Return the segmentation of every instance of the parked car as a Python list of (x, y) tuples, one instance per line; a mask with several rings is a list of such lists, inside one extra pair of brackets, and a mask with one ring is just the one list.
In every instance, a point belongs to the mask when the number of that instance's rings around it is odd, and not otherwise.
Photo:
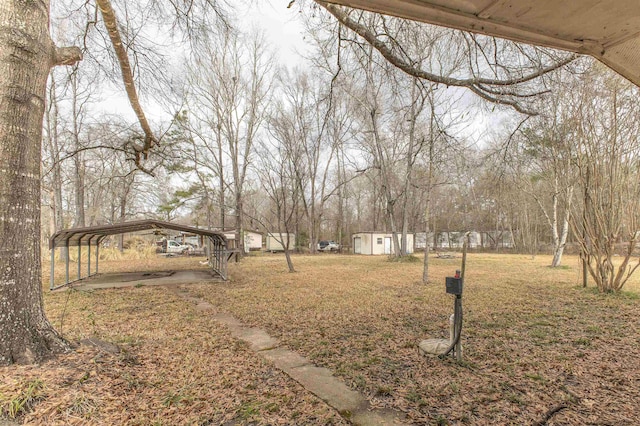
[(319, 241), (317, 245), (317, 250), (319, 251), (332, 252), (337, 251), (340, 249), (340, 245), (337, 243), (333, 241), (326, 241), (322, 240), (324, 241)]

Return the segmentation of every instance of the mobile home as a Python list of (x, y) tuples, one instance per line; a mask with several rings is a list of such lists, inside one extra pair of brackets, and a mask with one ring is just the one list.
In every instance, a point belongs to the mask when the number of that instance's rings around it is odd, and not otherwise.
[[(435, 236), (435, 248), (450, 249), (458, 249), (463, 247), (466, 232), (452, 232), (444, 231), (434, 235), (433, 232), (429, 232), (428, 239), (425, 232), (420, 232), (415, 234), (415, 248), (420, 250), (427, 248), (427, 242), (430, 249), (434, 247), (434, 238)], [(469, 233), (469, 248), (478, 248), (482, 246), (481, 241), (481, 233), (473, 231)]]
[[(459, 249), (463, 247), (466, 232), (460, 231), (442, 231), (435, 234), (429, 232), (428, 239), (425, 232), (415, 233), (415, 249), (424, 249), (427, 245), (427, 241), (430, 248), (441, 249)], [(512, 232), (505, 230), (500, 231), (486, 231), (482, 232), (470, 231), (469, 236), (468, 247), (472, 249), (481, 248), (500, 249), (511, 248), (514, 246)]]

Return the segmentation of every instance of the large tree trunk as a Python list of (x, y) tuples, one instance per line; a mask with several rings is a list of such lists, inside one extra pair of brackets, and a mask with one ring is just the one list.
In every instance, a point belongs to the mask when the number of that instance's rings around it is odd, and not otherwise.
[(40, 179), (41, 141), (47, 77), (51, 66), (76, 62), (81, 57), (79, 49), (55, 49), (48, 32), (49, 1), (32, 1), (6, 0), (0, 3), (0, 364), (36, 362), (51, 354), (65, 350), (68, 346), (46, 319), (43, 308), (40, 251)]

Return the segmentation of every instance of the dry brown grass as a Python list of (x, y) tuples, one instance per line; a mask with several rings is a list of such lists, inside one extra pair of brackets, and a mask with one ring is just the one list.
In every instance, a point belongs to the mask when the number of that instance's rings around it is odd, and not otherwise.
[[(28, 413), (20, 413), (19, 420), (27, 424), (67, 425), (72, 424), (187, 425), (222, 424), (231, 420), (243, 425), (257, 421), (270, 424), (302, 423), (307, 424), (345, 424), (337, 413), (290, 378), (257, 356), (243, 343), (233, 339), (225, 328), (209, 317), (197, 312), (194, 307), (164, 287), (144, 287), (90, 292), (44, 293), (48, 316), (56, 329), (72, 342), (93, 338), (118, 345), (122, 352), (112, 353), (97, 347), (82, 345), (75, 351), (38, 366), (16, 366), (0, 368), (0, 408), (22, 395), (25, 384), (37, 379), (45, 384), (38, 403)], [(198, 258), (171, 258), (133, 264), (129, 262), (106, 262), (100, 267), (104, 271), (114, 271), (198, 268)], [(210, 284), (208, 288), (213, 290), (218, 284)]]
[[(602, 295), (581, 288), (577, 258), (567, 257), (563, 269), (548, 269), (550, 258), (509, 255), (470, 254), (464, 298), (465, 323), (463, 332), (464, 364), (418, 355), (417, 344), (421, 339), (447, 336), (447, 320), (454, 304), (444, 292), (444, 277), (458, 269), (460, 259), (432, 259), (432, 285), (421, 285), (421, 263), (389, 263), (382, 257), (327, 255), (293, 257), (297, 273), (287, 274), (283, 255), (254, 256), (230, 266), (231, 281), (224, 283), (200, 283), (189, 289), (249, 325), (263, 327), (287, 346), (331, 369), (349, 385), (365, 394), (373, 405), (404, 411), (413, 424), (534, 424), (551, 409), (566, 405), (547, 424), (640, 424), (640, 376), (639, 303), (637, 293)], [(239, 424), (339, 424), (344, 421), (329, 407), (231, 337), (226, 329), (162, 287), (146, 287), (92, 292), (44, 293), (48, 314), (53, 324), (72, 342), (91, 336), (117, 344), (124, 350), (116, 355), (89, 346), (39, 366), (0, 368), (0, 405), (20, 394), (26, 384), (39, 380), (45, 385), (31, 411), (23, 420), (36, 424), (220, 424), (232, 419)], [(197, 266), (197, 259), (180, 258), (160, 260), (102, 262), (100, 271), (183, 269)], [(628, 289), (639, 291), (637, 276)]]
[(549, 409), (563, 405), (569, 407), (555, 415), (549, 424), (640, 424), (640, 409), (636, 403), (640, 395), (640, 349), (638, 334), (639, 301), (635, 294), (601, 295), (578, 287), (580, 280), (577, 258), (567, 258), (562, 269), (547, 268), (551, 258), (473, 254), (469, 258), (464, 300), (465, 320), (464, 334), (465, 362), (460, 366), (448, 360), (420, 357), (415, 346), (422, 338), (447, 337), (447, 318), (452, 311), (453, 301), (444, 291), (444, 276), (454, 274), (460, 259), (432, 259), (432, 284), (425, 286), (420, 283), (421, 264), (388, 263), (381, 257), (343, 256), (298, 257), (294, 260), (298, 273), (287, 274), (282, 259), (275, 257), (249, 259), (231, 270), (232, 281), (219, 293), (200, 289), (211, 303), (231, 312), (249, 324), (263, 327), (294, 349), (336, 372), (352, 387), (366, 394), (375, 406), (391, 407), (406, 412), (409, 420), (417, 424), (529, 424), (541, 419)]

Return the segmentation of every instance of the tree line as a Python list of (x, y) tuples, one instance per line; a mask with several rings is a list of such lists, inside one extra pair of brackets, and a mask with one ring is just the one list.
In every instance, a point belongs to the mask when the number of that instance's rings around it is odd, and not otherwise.
[[(356, 32), (348, 33), (325, 13), (305, 17), (311, 55), (294, 67), (280, 65), (262, 33), (240, 30), (229, 16), (225, 26), (200, 30), (194, 47), (171, 72), (182, 77), (160, 93), (173, 111), (169, 120), (156, 124), (163, 136), (142, 170), (127, 147), (146, 136), (124, 118), (99, 116), (89, 108), (98, 95), (94, 78), (100, 73), (92, 63), (52, 75), (45, 124), (44, 185), (49, 191), (50, 226), (45, 235), (63, 227), (111, 223), (142, 217), (186, 221), (210, 229), (234, 229), (238, 236), (246, 229), (296, 234), (290, 249), (308, 248), (313, 253), (319, 239), (333, 239), (348, 247), (352, 232), (384, 231), (396, 234), (394, 254), (406, 255), (406, 234), (473, 231), (511, 235), (514, 250), (534, 255), (542, 250), (553, 253), (552, 266), (559, 266), (566, 246), (570, 243), (581, 253), (595, 280), (620, 289), (624, 279), (612, 269), (612, 256), (622, 253), (630, 260), (635, 245), (633, 196), (621, 197), (619, 206), (609, 201), (610, 208), (622, 213), (625, 199), (627, 213), (616, 216), (597, 209), (588, 192), (602, 193), (595, 176), (605, 176), (611, 191), (633, 191), (634, 168), (628, 163), (611, 181), (613, 169), (591, 170), (603, 155), (633, 163), (637, 126), (630, 101), (637, 89), (589, 59), (574, 59), (562, 68), (555, 66), (568, 60), (559, 53), (365, 13), (330, 7), (329, 12)], [(363, 43), (377, 29), (392, 41)], [(530, 64), (516, 72), (516, 48)], [(593, 248), (600, 233), (609, 233), (607, 247)], [(411, 62), (411, 73), (382, 57)], [(489, 57), (502, 60), (500, 67), (493, 63), (493, 80), (481, 75), (491, 69)], [(530, 79), (521, 76), (545, 69), (544, 78)], [(499, 116), (491, 128), (480, 121)], [(463, 72), (473, 77), (463, 79), (452, 77)], [(617, 221), (604, 226), (603, 217)]]

